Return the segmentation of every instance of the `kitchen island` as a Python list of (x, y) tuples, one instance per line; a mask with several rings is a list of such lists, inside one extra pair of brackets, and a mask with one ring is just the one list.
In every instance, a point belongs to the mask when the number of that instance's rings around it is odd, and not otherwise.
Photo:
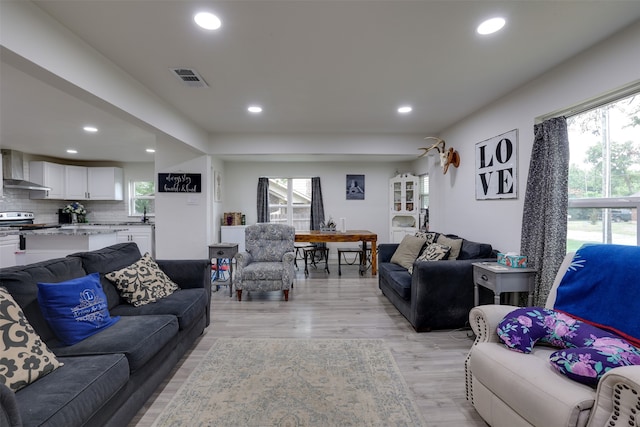
[(117, 243), (117, 235), (118, 229), (102, 229), (80, 228), (76, 229), (54, 228), (40, 230), (22, 231), (20, 234), (24, 240), (24, 259), (18, 260), (19, 264), (29, 264), (55, 258), (63, 257), (73, 253), (84, 251), (91, 251), (115, 244)]

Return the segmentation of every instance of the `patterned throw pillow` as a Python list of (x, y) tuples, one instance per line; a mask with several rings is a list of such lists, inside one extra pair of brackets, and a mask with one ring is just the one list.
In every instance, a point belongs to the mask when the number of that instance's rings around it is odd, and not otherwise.
[[(424, 248), (422, 252), (416, 260), (417, 261), (436, 261), (440, 260), (447, 259), (451, 248), (448, 246), (437, 243), (432, 243)], [(408, 269), (410, 273), (412, 273), (413, 265)]]
[(63, 365), (42, 341), (26, 319), (22, 310), (5, 288), (0, 287), (0, 336), (2, 340), (0, 356), (0, 382), (15, 392), (20, 389), (53, 371)]
[(123, 269), (105, 274), (106, 278), (114, 283), (120, 294), (127, 302), (137, 307), (159, 300), (170, 295), (179, 288), (158, 266), (147, 252), (138, 261)]
[(436, 242), (438, 237), (441, 233), (433, 232), (429, 232), (419, 231), (415, 233), (415, 237), (417, 237), (422, 238), (426, 240), (426, 245), (429, 245)]
[(550, 354), (550, 363), (554, 369), (572, 379), (591, 386), (596, 386), (599, 379), (608, 371), (619, 366), (640, 365), (640, 350), (622, 338), (611, 333), (557, 311), (540, 307), (527, 307), (514, 310), (501, 321), (497, 329), (498, 337), (512, 350), (529, 354), (537, 342), (545, 343), (563, 349)]

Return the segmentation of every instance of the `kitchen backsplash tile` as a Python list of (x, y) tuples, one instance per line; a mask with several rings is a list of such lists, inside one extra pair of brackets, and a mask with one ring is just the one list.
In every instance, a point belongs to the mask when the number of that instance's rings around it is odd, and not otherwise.
[[(0, 199), (0, 211), (29, 211), (35, 214), (34, 223), (58, 223), (58, 209), (62, 208), (72, 201), (56, 200), (30, 200), (28, 191), (4, 188), (4, 197)], [(126, 201), (90, 201), (84, 200), (79, 202), (83, 204), (88, 211), (87, 220), (91, 222), (97, 222), (101, 221), (110, 222), (125, 222), (133, 220), (128, 215), (128, 206)]]

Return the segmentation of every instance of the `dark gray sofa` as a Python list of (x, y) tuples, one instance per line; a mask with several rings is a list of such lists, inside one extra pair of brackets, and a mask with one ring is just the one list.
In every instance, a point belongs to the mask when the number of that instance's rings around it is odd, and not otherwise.
[[(451, 329), (464, 327), (468, 319), (468, 315), (473, 305), (473, 262), (496, 261), (497, 253), (489, 244), (477, 243), (463, 239), (459, 257), (455, 260), (425, 261), (414, 262), (412, 275), (402, 266), (390, 262), (390, 261), (399, 244), (379, 244), (378, 249), (379, 289), (410, 323), (417, 332), (429, 331), (439, 329)], [(481, 302), (490, 303), (491, 295), (483, 288), (481, 292)], [(459, 238), (454, 235), (446, 235), (451, 238)]]
[[(151, 304), (135, 307), (121, 300), (116, 288), (103, 275), (136, 262), (141, 256), (136, 243), (123, 243), (94, 251), (75, 254), (30, 265), (0, 269), (0, 285), (6, 288), (21, 307), (33, 328), (64, 365), (15, 393), (3, 385), (0, 388), (0, 426), (126, 426), (176, 364), (210, 323), (210, 305), (211, 297), (209, 260), (157, 260), (159, 267), (181, 288), (169, 296)], [(84, 276), (99, 271), (111, 316), (122, 316), (117, 323), (71, 346), (64, 346), (57, 338), (42, 315), (37, 300), (37, 282), (58, 282)]]

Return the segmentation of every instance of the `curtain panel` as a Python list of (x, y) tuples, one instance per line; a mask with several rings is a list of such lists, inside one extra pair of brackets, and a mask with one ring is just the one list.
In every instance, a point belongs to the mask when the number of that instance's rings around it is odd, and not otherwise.
[(257, 223), (263, 223), (270, 222), (269, 207), (269, 178), (262, 177), (258, 179), (257, 194)]
[(311, 177), (311, 201), (310, 224), (310, 230), (320, 230), (320, 225), (325, 222), (323, 200), (320, 179), (319, 177)]
[(521, 238), (521, 253), (527, 256), (530, 266), (537, 269), (534, 296), (534, 305), (544, 305), (560, 265), (566, 254), (568, 191), (569, 147), (566, 118), (560, 117), (550, 119), (534, 126), (534, 138), (524, 203)]

